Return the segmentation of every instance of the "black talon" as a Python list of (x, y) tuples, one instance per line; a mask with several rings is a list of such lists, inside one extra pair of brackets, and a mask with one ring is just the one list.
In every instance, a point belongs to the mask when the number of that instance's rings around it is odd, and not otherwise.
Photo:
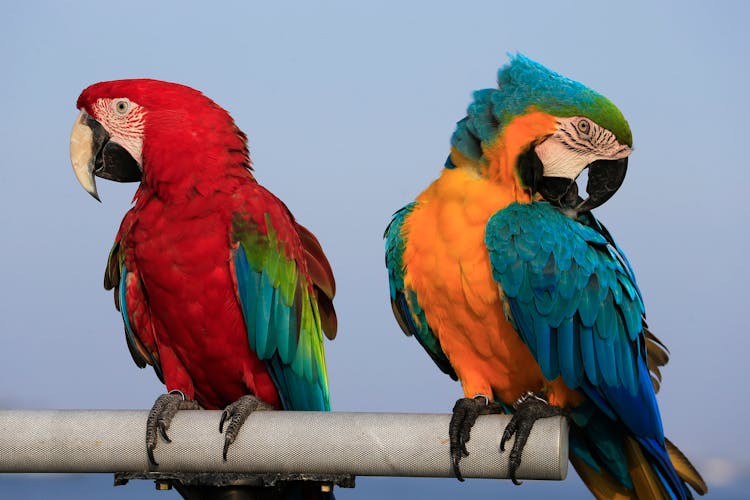
[(227, 461), (228, 448), (231, 443), (225, 437), (225, 443), (224, 443), (222, 455), (223, 461)]
[(222, 433), (223, 433), (223, 429), (224, 425), (225, 422), (228, 417), (228, 413), (226, 409), (222, 412), (221, 420), (220, 418), (219, 432)]
[(166, 422), (162, 419), (160, 419), (158, 425), (158, 427), (159, 433), (164, 441), (168, 443), (171, 443), (171, 439), (168, 437), (167, 432), (167, 426)]
[(469, 456), (466, 445), (470, 439), (470, 432), (479, 415), (494, 413), (502, 413), (502, 407), (496, 404), (489, 402), (487, 397), (481, 395), (474, 398), (462, 398), (456, 401), (453, 410), (453, 415), (449, 425), (450, 451), (452, 466), (456, 478), (460, 481), (464, 481), (459, 465), (461, 458)]
[(273, 410), (272, 406), (251, 395), (246, 395), (226, 407), (222, 414), (219, 427), (220, 433), (224, 431), (224, 424), (227, 423), (225, 435), (225, 440), (222, 455), (224, 461), (227, 461), (227, 454), (230, 445), (235, 441), (241, 427), (250, 414), (259, 410)]
[(192, 400), (185, 400), (183, 394), (178, 391), (163, 394), (158, 397), (148, 415), (146, 426), (146, 442), (147, 454), (150, 465), (155, 466), (159, 465), (154, 456), (154, 451), (158, 441), (158, 435), (166, 442), (171, 444), (171, 440), (168, 436), (167, 432), (174, 416), (180, 409), (200, 409), (198, 403)]
[(147, 455), (149, 460), (149, 464), (155, 467), (159, 465), (156, 461), (154, 456), (153, 449), (153, 448), (147, 446)]
[(500, 445), (500, 450), (505, 452), (505, 444), (515, 433), (516, 437), (509, 456), (509, 476), (515, 485), (519, 485), (523, 482), (516, 480), (516, 472), (521, 463), (522, 453), (534, 424), (538, 419), (563, 415), (563, 410), (559, 407), (550, 405), (546, 400), (539, 396), (528, 392), (514, 405), (515, 411), (509, 423), (504, 430)]

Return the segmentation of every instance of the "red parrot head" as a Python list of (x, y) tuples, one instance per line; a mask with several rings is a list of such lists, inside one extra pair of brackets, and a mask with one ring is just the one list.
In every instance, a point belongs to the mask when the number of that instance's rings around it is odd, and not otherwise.
[(77, 107), (80, 111), (72, 130), (70, 148), (71, 160), (78, 182), (98, 200), (95, 176), (120, 182), (140, 181), (153, 187), (198, 182), (201, 177), (214, 176), (222, 169), (239, 167), (246, 170), (250, 167), (246, 137), (237, 127), (229, 114), (201, 92), (180, 84), (148, 79), (131, 79), (96, 83), (85, 89), (78, 98)]

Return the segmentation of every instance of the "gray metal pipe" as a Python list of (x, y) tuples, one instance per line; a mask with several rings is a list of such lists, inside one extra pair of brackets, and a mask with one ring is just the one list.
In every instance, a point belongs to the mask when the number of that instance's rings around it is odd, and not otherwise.
[[(160, 441), (155, 452), (159, 472), (314, 473), (381, 476), (452, 477), (449, 455), (448, 430), (450, 414), (333, 413), (313, 412), (256, 412), (249, 417), (236, 441), (230, 448), (227, 462), (222, 461), (223, 436), (219, 432), (220, 411), (179, 411), (169, 429), (170, 443)], [(79, 410), (19, 411), (0, 411), (0, 472), (65, 472), (69, 473), (140, 472), (149, 470), (145, 448), (146, 411), (124, 410)], [(564, 418), (556, 417), (537, 421), (529, 438), (516, 476), (520, 479), (565, 479), (567, 472), (568, 440), (567, 424)], [(505, 415), (479, 416), (472, 431), (468, 449), (470, 453), (460, 464), (466, 478), (507, 478), (508, 449), (501, 454), (498, 442), (510, 417)]]

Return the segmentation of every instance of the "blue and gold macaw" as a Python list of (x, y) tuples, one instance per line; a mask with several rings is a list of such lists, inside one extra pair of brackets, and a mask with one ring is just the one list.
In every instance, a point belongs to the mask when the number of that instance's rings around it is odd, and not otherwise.
[[(465, 396), (456, 403), (450, 427), (451, 455), (456, 476), (461, 479), (459, 466), (471, 428), (479, 414), (504, 411), (514, 415), (501, 440), (501, 449), (515, 433), (509, 467), (514, 482), (523, 447), (536, 418), (564, 414), (571, 422), (570, 460), (588, 487), (599, 498), (692, 498), (687, 483), (702, 495), (707, 485), (683, 454), (665, 438), (655, 395), (660, 379), (659, 369), (669, 358), (665, 347), (647, 329), (642, 298), (630, 265), (608, 231), (590, 212), (610, 198), (623, 182), (632, 145), (631, 129), (620, 111), (607, 98), (519, 54), (498, 73), (498, 88), (479, 90), (453, 135), (451, 153), (439, 178), (408, 205), (396, 213), (386, 232), (386, 257), (393, 310), (402, 330), (416, 338), (443, 371), (461, 382)], [(580, 198), (575, 180), (588, 167), (587, 199)]]

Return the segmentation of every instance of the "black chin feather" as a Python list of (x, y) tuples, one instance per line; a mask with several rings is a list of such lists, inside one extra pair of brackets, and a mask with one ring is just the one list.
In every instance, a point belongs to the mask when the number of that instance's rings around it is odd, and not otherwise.
[(135, 159), (120, 145), (110, 140), (106, 143), (97, 156), (94, 174), (98, 177), (119, 182), (137, 182), (141, 181), (142, 175), (141, 169)]
[(543, 198), (554, 206), (563, 210), (578, 213), (589, 211), (601, 205), (610, 199), (619, 188), (624, 180), (627, 168), (628, 157), (617, 160), (597, 160), (586, 166), (589, 170), (586, 191), (588, 196), (585, 200), (578, 195), (578, 186), (574, 179), (562, 177), (543, 176), (544, 166), (535, 151), (533, 144), (529, 149), (520, 155), (517, 164), (517, 170), (522, 184), (531, 190), (532, 194), (539, 193)]

